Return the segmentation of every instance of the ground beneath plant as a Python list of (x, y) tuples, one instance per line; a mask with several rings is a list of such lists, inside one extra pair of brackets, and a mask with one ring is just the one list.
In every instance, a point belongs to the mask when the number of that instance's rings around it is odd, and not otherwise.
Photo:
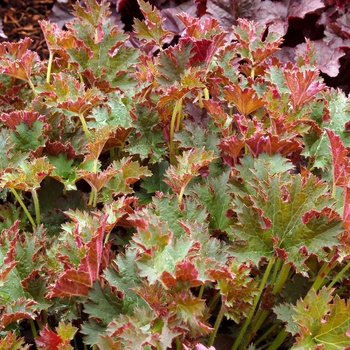
[[(48, 53), (44, 37), (38, 21), (43, 20), (47, 20), (51, 12), (53, 6), (56, 0), (0, 0), (0, 18), (2, 22), (2, 31), (8, 38), (2, 37), (0, 39), (1, 42), (6, 41), (15, 42), (25, 37), (30, 37), (33, 41), (32, 46), (29, 48), (36, 52), (43, 58), (47, 58)], [(69, 3), (67, 2), (67, 7)]]

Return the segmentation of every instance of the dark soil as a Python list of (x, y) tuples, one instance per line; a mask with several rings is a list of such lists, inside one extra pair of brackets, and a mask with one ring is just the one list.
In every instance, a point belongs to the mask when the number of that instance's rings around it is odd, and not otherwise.
[(29, 48), (36, 52), (43, 58), (47, 58), (48, 53), (43, 34), (38, 21), (43, 20), (47, 20), (50, 13), (55, 2), (55, 0), (0, 0), (0, 18), (2, 22), (3, 31), (8, 38), (0, 38), (1, 42), (6, 41), (15, 42), (25, 37), (30, 37), (33, 41), (32, 46)]

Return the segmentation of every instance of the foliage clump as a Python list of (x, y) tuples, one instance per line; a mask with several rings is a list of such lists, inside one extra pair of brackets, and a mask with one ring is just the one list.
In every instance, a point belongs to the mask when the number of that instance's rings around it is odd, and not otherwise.
[[(255, 22), (241, 18), (233, 28), (234, 40), (230, 40), (216, 19), (211, 17), (202, 21), (185, 14), (178, 15), (185, 28), (176, 45), (162, 47), (169, 35), (160, 12), (142, 0), (139, 4), (145, 19), (134, 23), (133, 40), (110, 22), (108, 3), (85, 0), (83, 5), (75, 4), (75, 17), (64, 30), (44, 20), (41, 24), (51, 55), (46, 62), (29, 50), (30, 39), (0, 45), (1, 132), (0, 167), (1, 174), (0, 299), (1, 348), (27, 349), (32, 342), (40, 349), (76, 349), (80, 347), (98, 349), (208, 349), (226, 340), (230, 349), (328, 349), (345, 348), (349, 342), (350, 317), (348, 308), (350, 209), (349, 181), (350, 177), (348, 124), (350, 103), (344, 94), (325, 85), (315, 64), (317, 54), (309, 41), (304, 54), (297, 54), (295, 62), (282, 63), (276, 56), (282, 43), (281, 35)], [(32, 337), (21, 332), (27, 323), (31, 325)]]

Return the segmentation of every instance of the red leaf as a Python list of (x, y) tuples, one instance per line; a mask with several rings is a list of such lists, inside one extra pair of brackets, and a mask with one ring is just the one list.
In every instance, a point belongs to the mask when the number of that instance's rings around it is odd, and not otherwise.
[(207, 39), (195, 40), (192, 38), (189, 37), (181, 39), (181, 42), (187, 44), (192, 41), (192, 47), (191, 51), (193, 55), (190, 59), (189, 64), (193, 67), (196, 63), (209, 62), (213, 54), (213, 50), (212, 41)]
[(290, 64), (287, 64), (284, 74), (286, 81), (286, 83), (291, 93), (291, 97), (294, 110), (301, 106), (312, 99), (317, 93), (323, 91), (326, 85), (315, 80), (319, 75), (318, 70), (309, 70), (301, 71), (295, 68), (290, 67)]
[(66, 143), (64, 144), (59, 141), (50, 142), (49, 138), (46, 142), (45, 146), (45, 150), (48, 154), (56, 156), (61, 153), (62, 153), (66, 154), (68, 159), (74, 159), (77, 155), (76, 151), (72, 145), (71, 143)]
[(22, 80), (29, 81), (31, 76), (32, 69), (36, 63), (40, 61), (39, 55), (35, 52), (27, 50), (27, 52), (19, 59), (15, 61), (6, 60), (3, 64), (2, 73), (9, 75)]
[(32, 299), (28, 299), (24, 298), (19, 298), (6, 303), (6, 304), (1, 312), (0, 323), (0, 329), (4, 328), (13, 322), (25, 319), (34, 319), (35, 317), (34, 311), (35, 307), (32, 307), (38, 304)]
[(221, 107), (221, 103), (211, 100), (204, 100), (203, 103), (205, 107), (208, 111), (210, 115), (213, 119), (215, 123), (220, 129), (224, 137), (229, 137), (232, 133), (231, 129), (232, 119)]
[(333, 157), (333, 180), (335, 186), (341, 186), (341, 187), (345, 186), (349, 183), (350, 175), (350, 160), (347, 156), (349, 151), (343, 144), (339, 136), (335, 134), (332, 130), (326, 128), (326, 131), (330, 141), (332, 155)]
[(105, 267), (107, 250), (109, 249), (109, 245), (103, 247), (103, 242), (107, 218), (104, 218), (94, 237), (86, 244), (87, 251), (85, 257), (81, 259), (78, 269), (69, 269), (59, 276), (54, 285), (50, 287), (50, 291), (47, 295), (48, 298), (58, 297), (81, 296), (86, 296), (94, 281), (99, 280), (100, 271)]
[(245, 144), (244, 140), (238, 139), (238, 137), (236, 136), (232, 136), (227, 138), (221, 139), (220, 143), (218, 147), (233, 158), (233, 164), (237, 164), (239, 158), (242, 153)]
[(25, 111), (19, 110), (21, 111), (15, 111), (8, 114), (6, 113), (2, 113), (0, 117), (0, 119), (5, 125), (6, 126), (12, 130), (16, 130), (16, 126), (20, 124), (21, 122), (25, 123), (28, 127), (29, 128), (31, 128), (34, 122), (38, 120), (44, 120), (45, 122), (46, 117), (42, 115), (41, 115), (37, 112), (25, 110), (27, 111)]
[(35, 339), (36, 346), (44, 349), (51, 350), (58, 350), (58, 345), (62, 344), (64, 342), (63, 341), (60, 336), (59, 336), (54, 332), (51, 330), (49, 330), (47, 326), (43, 326), (45, 327), (40, 331), (40, 336)]
[(0, 272), (0, 281), (4, 281), (9, 272), (19, 263), (15, 259), (16, 249), (16, 245), (18, 241), (19, 237), (19, 221), (17, 220), (11, 227), (11, 228), (2, 232), (0, 236), (0, 245), (5, 247), (5, 241), (10, 242), (10, 246), (11, 248), (7, 250), (6, 254), (4, 257), (3, 262), (0, 261), (1, 265)]
[(234, 103), (239, 112), (245, 116), (247, 116), (256, 110), (264, 105), (263, 101), (258, 96), (254, 89), (248, 87), (243, 89), (237, 84), (233, 85), (227, 86), (225, 88), (225, 96), (227, 100)]
[(5, 42), (0, 44), (0, 55), (3, 56), (10, 55), (17, 59), (20, 59), (27, 51), (33, 42), (33, 40), (28, 37), (25, 38), (17, 42)]
[(293, 137), (282, 139), (277, 135), (273, 135), (269, 133), (263, 134), (260, 132), (256, 132), (253, 136), (246, 140), (246, 144), (247, 144), (251, 152), (255, 157), (262, 153), (267, 153), (272, 154), (279, 153), (284, 156), (289, 154), (297, 150), (302, 150), (302, 144), (298, 141), (296, 137), (292, 138)]
[(200, 39), (204, 36), (208, 38), (213, 34), (222, 32), (222, 28), (221, 28), (219, 23), (216, 19), (212, 17), (202, 18), (199, 19), (191, 16), (186, 12), (182, 12), (176, 16), (185, 24), (186, 28), (183, 34), (183, 37), (191, 37), (194, 39)]
[(202, 284), (202, 282), (198, 280), (198, 276), (199, 274), (198, 270), (194, 264), (190, 262), (190, 261), (187, 257), (185, 260), (176, 264), (175, 272), (176, 278), (177, 280), (186, 282), (190, 283), (190, 285), (194, 287)]
[(350, 237), (350, 188), (347, 186), (345, 186), (344, 189), (344, 201), (343, 218), (343, 227), (347, 236)]

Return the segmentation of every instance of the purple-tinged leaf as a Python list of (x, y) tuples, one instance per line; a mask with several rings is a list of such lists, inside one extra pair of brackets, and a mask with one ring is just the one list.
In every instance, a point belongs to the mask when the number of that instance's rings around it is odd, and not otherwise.
[[(345, 46), (349, 47), (350, 45), (350, 41), (345, 45), (342, 39), (335, 36), (331, 36), (322, 40), (318, 40), (312, 41), (318, 56), (317, 63), (318, 68), (324, 73), (332, 77), (339, 75), (340, 63), (339, 59), (345, 55), (345, 51), (341, 48)], [(300, 50), (303, 44), (300, 44), (298, 48)]]
[(300, 1), (294, 1), (284, 0), (277, 2), (269, 0), (261, 2), (257, 5), (255, 20), (259, 21), (258, 22), (268, 26), (270, 31), (276, 32), (283, 36), (287, 33), (288, 25), (288, 20), (291, 18), (304, 18), (306, 14), (314, 12), (324, 7), (324, 4), (322, 0)]
[(227, 30), (237, 23), (238, 18), (252, 18), (256, 12), (256, 8), (260, 1), (254, 0), (240, 0), (236, 1), (226, 0), (207, 0), (207, 13), (208, 13), (219, 21), (222, 27)]

